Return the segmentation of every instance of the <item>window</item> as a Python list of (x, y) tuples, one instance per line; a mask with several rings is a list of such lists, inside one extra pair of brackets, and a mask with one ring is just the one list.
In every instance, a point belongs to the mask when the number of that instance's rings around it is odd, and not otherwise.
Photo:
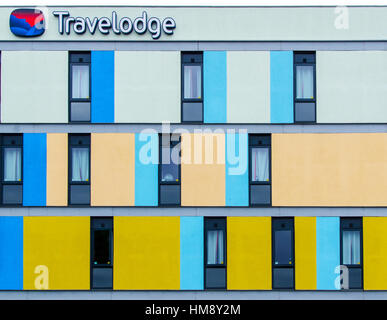
[[(340, 224), (341, 228), (341, 265), (345, 266), (344, 270), (342, 286), (343, 289), (361, 289), (363, 280), (362, 271), (363, 258), (362, 255), (362, 218), (341, 218)], [(349, 274), (345, 274), (347, 270)]]
[(294, 90), (295, 99), (294, 106), (294, 114), (295, 122), (316, 122), (316, 75), (315, 77), (316, 59), (315, 52), (294, 52), (294, 83), (295, 81)]
[(294, 289), (294, 222), (293, 218), (272, 218), (272, 248), (273, 252), (272, 256), (273, 276), (273, 289)]
[(271, 136), (269, 135), (249, 135), (250, 179), (250, 205), (270, 205), (271, 203)]
[(2, 204), (7, 205), (22, 205), (22, 191), (23, 187), (22, 168), (22, 151), (23, 139), (22, 135), (1, 135), (2, 157)]
[(182, 99), (182, 122), (195, 122), (199, 123), (203, 122), (203, 54), (195, 52), (193, 53), (182, 53), (181, 62), (182, 60), (182, 93), (181, 91)]
[(160, 143), (159, 180), (159, 205), (180, 205), (180, 135), (174, 134), (162, 134), (159, 138)]
[(70, 90), (69, 112), (70, 122), (90, 122), (91, 91), (90, 80), (90, 69), (91, 59), (90, 52), (71, 52), (69, 56), (69, 64), (70, 84), (69, 86)]
[(113, 218), (91, 218), (91, 289), (113, 289)]
[(84, 135), (69, 135), (69, 203), (73, 205), (86, 205), (90, 204), (90, 134)]
[(205, 246), (204, 250), (205, 258), (205, 289), (226, 289), (226, 218), (205, 218)]

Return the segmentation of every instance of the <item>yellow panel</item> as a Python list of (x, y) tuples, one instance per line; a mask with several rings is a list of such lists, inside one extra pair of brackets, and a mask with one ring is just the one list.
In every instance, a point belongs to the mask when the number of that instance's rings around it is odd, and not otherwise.
[(387, 188), (387, 133), (346, 133), (344, 134), (272, 134), (272, 198), (273, 206), (387, 206), (387, 199), (385, 192)]
[(387, 262), (387, 236), (386, 232), (387, 228), (387, 217), (363, 217), (363, 238), (364, 282), (364, 290), (387, 290), (387, 270), (386, 266)]
[(47, 136), (47, 198), (46, 200), (47, 206), (67, 206), (68, 202), (67, 196), (68, 194), (68, 135), (65, 133), (49, 133)]
[(271, 233), (271, 217), (227, 217), (227, 286), (229, 290), (271, 290), (272, 284)]
[(317, 288), (316, 252), (316, 217), (295, 217), (295, 286), (296, 290), (316, 290)]
[(225, 206), (225, 134), (182, 134), (182, 153), (181, 176), (181, 200), (182, 206)]
[(134, 134), (124, 133), (91, 133), (91, 206), (134, 206), (135, 167), (135, 143)]
[(179, 217), (114, 217), (114, 290), (179, 290), (180, 286), (180, 221)]
[(24, 236), (23, 240), (24, 244), (24, 290), (34, 290), (39, 289), (39, 276), (42, 276), (46, 273), (39, 274), (39, 270), (48, 269), (48, 290), (88, 290), (90, 287), (90, 217), (24, 217)]

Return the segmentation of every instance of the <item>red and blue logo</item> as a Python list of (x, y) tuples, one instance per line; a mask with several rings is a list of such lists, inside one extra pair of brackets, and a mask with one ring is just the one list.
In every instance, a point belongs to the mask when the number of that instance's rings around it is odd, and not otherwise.
[(11, 13), (10, 18), (10, 28), (11, 32), (17, 36), (28, 37), (34, 37), (39, 36), (43, 34), (45, 30), (45, 21), (43, 12), (37, 9), (16, 9)]

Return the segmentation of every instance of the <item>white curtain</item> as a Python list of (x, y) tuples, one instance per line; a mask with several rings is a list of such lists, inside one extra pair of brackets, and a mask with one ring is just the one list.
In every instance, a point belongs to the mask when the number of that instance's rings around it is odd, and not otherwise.
[(88, 99), (89, 97), (89, 66), (85, 65), (75, 66), (76, 65), (72, 66), (72, 98), (79, 99), (79, 98), (83, 98)]
[(4, 151), (4, 181), (21, 181), (21, 149), (19, 148), (5, 148)]
[(252, 181), (269, 181), (269, 149), (267, 148), (253, 148), (252, 151)]
[(224, 262), (223, 251), (223, 230), (213, 230), (207, 232), (207, 264), (223, 264)]
[(184, 66), (184, 98), (189, 99), (194, 99), (201, 98), (201, 67), (199, 66)]
[(72, 181), (88, 181), (89, 179), (89, 152), (88, 148), (72, 148)]
[(360, 231), (343, 231), (343, 264), (359, 264), (360, 262)]
[(314, 87), (313, 72), (313, 66), (297, 66), (296, 69), (296, 82), (297, 86), (296, 91), (297, 98), (304, 99), (309, 99), (313, 98)]

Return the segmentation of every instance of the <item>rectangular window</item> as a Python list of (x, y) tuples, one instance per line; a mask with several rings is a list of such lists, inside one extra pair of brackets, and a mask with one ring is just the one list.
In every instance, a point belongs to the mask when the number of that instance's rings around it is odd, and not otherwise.
[(160, 145), (159, 160), (159, 205), (174, 206), (180, 205), (180, 193), (181, 189), (180, 176), (180, 135), (174, 134), (161, 134), (159, 138)]
[(343, 277), (341, 284), (342, 289), (362, 289), (363, 277), (363, 271), (362, 264), (363, 266), (362, 247), (362, 218), (341, 218), (340, 222), (341, 230), (341, 264), (343, 267), (341, 272)]
[(271, 204), (271, 135), (250, 135), (249, 140), (250, 174), (250, 205), (255, 206), (267, 206)]
[(315, 52), (294, 52), (294, 73), (295, 75), (294, 80), (295, 84), (294, 86), (295, 90), (294, 111), (294, 116), (295, 122), (316, 122), (316, 57)]
[(2, 204), (7, 205), (22, 205), (22, 191), (23, 187), (22, 172), (22, 158), (23, 160), (22, 151), (23, 139), (22, 135), (1, 135), (2, 157)]
[(91, 289), (113, 289), (113, 218), (91, 218)]
[(74, 205), (90, 205), (90, 178), (89, 180), (90, 172), (90, 134), (78, 135), (70, 134), (69, 139), (69, 204)]
[(204, 267), (205, 281), (205, 289), (226, 289), (226, 222), (226, 218), (205, 218), (205, 237), (204, 241), (205, 263)]
[(203, 52), (189, 52), (185, 53), (183, 52), (181, 57), (182, 65), (182, 93), (181, 91), (182, 99), (182, 122), (203, 123)]
[(293, 218), (272, 218), (272, 248), (273, 252), (272, 256), (273, 278), (273, 289), (293, 289), (294, 287), (294, 222)]
[(70, 122), (90, 122), (91, 114), (90, 116), (91, 96), (90, 84), (91, 76), (90, 68), (91, 66), (91, 57), (90, 52), (69, 52), (69, 64), (70, 86), (69, 84), (70, 91), (69, 112)]

